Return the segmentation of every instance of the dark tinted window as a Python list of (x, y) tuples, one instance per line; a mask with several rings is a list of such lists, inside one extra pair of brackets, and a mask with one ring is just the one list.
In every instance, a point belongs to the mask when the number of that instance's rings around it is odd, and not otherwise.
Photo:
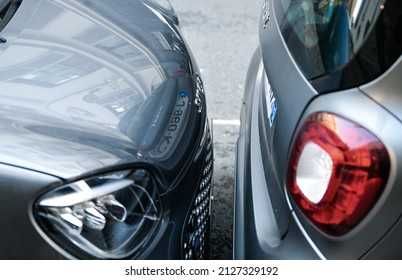
[(355, 86), (369, 81), (377, 77), (389, 68), (401, 54), (402, 48), (402, 1), (398, 0), (381, 1), (377, 0), (281, 0), (281, 10), (283, 14), (280, 24), (283, 36), (293, 56), (305, 75), (320, 92)]

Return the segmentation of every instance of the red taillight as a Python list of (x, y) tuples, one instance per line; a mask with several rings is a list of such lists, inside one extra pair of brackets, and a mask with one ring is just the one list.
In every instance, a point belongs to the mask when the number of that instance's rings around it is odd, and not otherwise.
[(386, 149), (379, 139), (360, 126), (333, 114), (321, 112), (312, 115), (307, 119), (298, 134), (291, 153), (288, 171), (288, 185), (291, 195), (302, 212), (319, 228), (329, 234), (338, 236), (346, 233), (359, 223), (378, 199), (387, 181), (390, 163), (388, 154)]

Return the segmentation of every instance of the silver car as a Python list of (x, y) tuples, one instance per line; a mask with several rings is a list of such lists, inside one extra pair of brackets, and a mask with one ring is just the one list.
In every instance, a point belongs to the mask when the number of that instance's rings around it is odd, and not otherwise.
[(240, 136), (238, 140), (235, 195), (234, 259), (402, 259), (402, 243), (400, 238), (402, 231), (402, 143), (402, 57), (402, 2), (398, 0), (361, 1), (355, 0), (264, 0), (259, 29), (260, 43), (251, 61), (247, 77), (241, 119)]
[(210, 213), (210, 200), (213, 157), (212, 141), (207, 116), (203, 83), (197, 65), (181, 34), (177, 16), (167, 0), (0, 0), (0, 131), (0, 259), (200, 259), (208, 257)]

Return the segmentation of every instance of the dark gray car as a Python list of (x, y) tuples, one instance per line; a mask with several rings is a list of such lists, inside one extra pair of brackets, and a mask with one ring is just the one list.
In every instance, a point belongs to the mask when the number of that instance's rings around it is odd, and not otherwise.
[(402, 3), (398, 0), (377, 1), (309, 0), (264, 0), (259, 29), (260, 43), (252, 59), (247, 77), (241, 117), (241, 127), (237, 147), (237, 165), (236, 169), (234, 255), (235, 259), (402, 259), (402, 244), (400, 238), (402, 230), (402, 174), (400, 166), (402, 162), (402, 91)]
[(213, 153), (203, 85), (198, 68), (181, 34), (176, 15), (168, 1), (144, 0), (121, 1), (105, 0), (1, 0), (0, 5), (1, 24), (0, 61), (0, 259), (198, 259), (208, 257), (210, 198)]

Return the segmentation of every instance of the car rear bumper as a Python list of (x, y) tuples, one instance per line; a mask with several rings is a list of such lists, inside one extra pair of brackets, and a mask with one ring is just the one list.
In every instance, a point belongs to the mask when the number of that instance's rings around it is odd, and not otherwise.
[[(297, 221), (289, 207), (287, 212), (278, 219), (277, 210), (273, 202), (282, 198), (272, 197), (272, 192), (267, 191), (275, 181), (272, 177), (272, 172), (266, 172), (263, 160), (264, 153), (259, 139), (259, 109), (260, 104), (262, 67), (259, 61), (258, 50), (253, 58), (252, 65), (248, 74), (244, 101), (241, 113), (241, 124), (240, 133), (236, 147), (235, 187), (234, 200), (234, 259), (315, 259), (324, 258), (314, 248), (314, 244), (310, 243), (298, 225)], [(287, 229), (283, 230), (280, 224), (286, 224)]]

